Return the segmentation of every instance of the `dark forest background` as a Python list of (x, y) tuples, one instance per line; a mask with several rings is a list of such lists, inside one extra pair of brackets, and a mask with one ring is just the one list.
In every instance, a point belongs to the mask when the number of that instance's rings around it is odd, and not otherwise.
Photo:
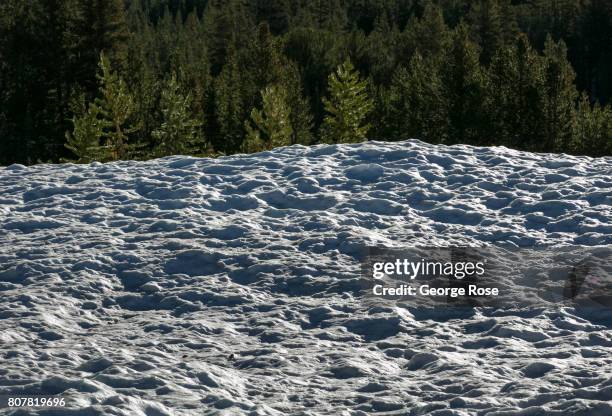
[(214, 155), (265, 150), (279, 145), (350, 142), (367, 139), (398, 140), (415, 137), (432, 143), (490, 145), (502, 145), (519, 149), (600, 156), (612, 155), (612, 1), (606, 0), (208, 0), (3, 0), (0, 5), (0, 164), (152, 158), (174, 154)]

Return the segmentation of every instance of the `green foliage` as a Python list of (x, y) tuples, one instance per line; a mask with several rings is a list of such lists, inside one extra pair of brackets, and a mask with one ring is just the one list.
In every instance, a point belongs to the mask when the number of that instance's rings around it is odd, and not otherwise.
[(593, 156), (608, 155), (612, 154), (612, 108), (610, 105), (602, 106), (598, 103), (591, 105), (586, 94), (582, 94), (578, 108), (578, 114), (576, 126), (576, 149), (571, 149), (581, 154), (585, 154)]
[(135, 109), (133, 100), (123, 79), (115, 72), (111, 70), (108, 58), (102, 52), (100, 56), (98, 80), (99, 84), (99, 95), (94, 101), (89, 103), (86, 110), (80, 115), (73, 118), (74, 131), (66, 136), (68, 142), (66, 147), (76, 155), (79, 161), (85, 160), (112, 161), (126, 158), (131, 148), (128, 143), (129, 135), (138, 130), (138, 127), (129, 123)]
[(280, 82), (284, 75), (286, 64), (285, 60), (280, 51), (278, 39), (274, 38), (271, 33), (267, 23), (261, 23), (257, 29), (257, 35), (250, 41), (250, 45), (243, 53), (238, 55), (240, 68), (250, 68), (242, 73), (244, 82), (243, 85), (245, 96), (245, 108), (250, 108), (260, 105), (260, 91), (269, 85)]
[(583, 13), (579, 17), (579, 23), (578, 30), (573, 43), (569, 44), (570, 48), (569, 52), (572, 63), (577, 72), (577, 86), (583, 90), (587, 89), (592, 100), (596, 100), (600, 102), (610, 102), (612, 96), (612, 3), (608, 0), (592, 0), (586, 3)]
[(274, 85), (261, 90), (262, 102), (263, 109), (253, 109), (251, 113), (251, 121), (245, 122), (245, 128), (247, 132), (246, 139), (243, 145), (243, 151), (249, 153), (257, 152), (291, 144), (293, 135), (293, 131), (290, 118), (290, 109), (287, 103), (287, 92), (282, 86)]
[(152, 134), (155, 141), (154, 155), (159, 157), (179, 154), (182, 155), (189, 155), (201, 153), (204, 147), (204, 141), (202, 136), (201, 123), (192, 119), (190, 110), (191, 102), (191, 96), (182, 92), (176, 76), (172, 74), (161, 94), (161, 100), (160, 105), (162, 113), (162, 124)]
[(141, 128), (132, 135), (135, 141), (146, 145), (149, 149), (154, 145), (151, 141), (153, 131), (157, 128), (160, 123), (161, 115), (160, 102), (161, 96), (161, 92), (163, 85), (158, 82), (157, 77), (152, 68), (147, 65), (143, 62), (131, 62), (134, 66), (133, 72), (130, 72), (131, 78), (130, 83), (132, 96), (134, 100), (134, 123)]
[(298, 67), (295, 63), (289, 61), (286, 64), (283, 76), (280, 82), (285, 92), (286, 90), (285, 99), (290, 111), (289, 116), (289, 121), (291, 125), (291, 144), (298, 144), (307, 145), (312, 144), (314, 138), (312, 133), (313, 127), (313, 119), (311, 112), (310, 103), (303, 93), (301, 78)]
[(325, 115), (322, 99), (326, 93), (328, 76), (342, 61), (341, 57), (342, 53), (339, 42), (332, 32), (316, 30), (312, 28), (296, 28), (287, 34), (284, 44), (284, 53), (288, 59), (296, 63), (299, 68), (302, 80), (304, 93), (309, 98), (316, 130), (321, 124)]
[(74, 29), (70, 39), (74, 42), (70, 46), (75, 54), (71, 70), (79, 84), (83, 86), (89, 94), (94, 93), (96, 86), (96, 68), (101, 52), (105, 54), (116, 69), (124, 69), (128, 59), (126, 44), (128, 37), (128, 28), (126, 22), (124, 4), (123, 0), (76, 0), (77, 7), (72, 17), (74, 21)]
[(203, 18), (203, 25), (205, 32), (205, 36), (208, 46), (208, 59), (211, 67), (211, 71), (214, 76), (220, 75), (219, 74), (227, 62), (230, 55), (230, 48), (234, 45), (245, 45), (249, 43), (254, 25), (253, 16), (248, 13), (246, 2), (239, 0), (210, 0), (207, 4), (206, 12)]
[(214, 92), (212, 107), (214, 121), (217, 127), (217, 134), (212, 137), (214, 148), (227, 154), (231, 154), (241, 147), (244, 136), (244, 121), (248, 116), (244, 102), (245, 93), (243, 87), (245, 83), (244, 77), (244, 73), (240, 71), (235, 48), (231, 46), (228, 61), (219, 76), (215, 79)]
[(571, 149), (576, 120), (576, 109), (575, 104), (578, 94), (574, 84), (575, 74), (567, 58), (567, 49), (564, 41), (554, 42), (550, 36), (546, 41), (544, 52), (544, 82), (543, 101), (545, 129), (541, 150), (558, 150)]
[(443, 94), (445, 98), (449, 126), (448, 137), (448, 143), (486, 144), (482, 141), (488, 134), (485, 116), (487, 104), (486, 85), (487, 81), (486, 74), (481, 67), (479, 61), (479, 51), (477, 45), (470, 40), (468, 30), (465, 25), (460, 25), (455, 31), (452, 44), (446, 56), (441, 70)]
[(108, 148), (101, 145), (101, 141), (104, 136), (104, 132), (108, 125), (107, 121), (100, 117), (99, 108), (94, 104), (90, 104), (86, 111), (80, 116), (75, 116), (72, 120), (74, 128), (72, 133), (66, 132), (66, 138), (67, 142), (64, 146), (76, 156), (75, 163), (89, 163), (94, 161), (107, 160), (110, 156)]
[(490, 63), (493, 56), (502, 46), (504, 42), (503, 23), (504, 19), (502, 16), (501, 8), (498, 0), (480, 0), (473, 2), (471, 12), (469, 16), (482, 49), (481, 52), (481, 62), (486, 65)]
[(440, 75), (427, 64), (418, 51), (410, 61), (408, 68), (400, 67), (395, 72), (389, 93), (390, 101), (390, 113), (386, 121), (392, 137), (403, 138), (418, 138), (429, 142), (438, 143), (446, 141), (448, 127), (446, 123), (446, 105), (442, 90)]
[(347, 60), (341, 65), (328, 77), (329, 89), (329, 98), (324, 98), (323, 101), (327, 114), (322, 125), (321, 140), (326, 143), (353, 143), (360, 142), (366, 139), (371, 126), (366, 120), (373, 108), (373, 102), (367, 93), (367, 82), (361, 79), (351, 62)]
[[(280, 42), (272, 36), (266, 22), (257, 27), (257, 35), (249, 43), (249, 48), (239, 53), (234, 47), (230, 47), (228, 60), (215, 84), (215, 118), (220, 134), (213, 146), (229, 154), (241, 149), (253, 148), (252, 144), (242, 142), (253, 135), (245, 127), (251, 124), (243, 122), (252, 114), (245, 113), (245, 109), (259, 109), (263, 107), (263, 92), (272, 85), (279, 91), (277, 95), (283, 95), (282, 101), (288, 110), (288, 117), (291, 128), (291, 136), (287, 144), (300, 143), (309, 145), (312, 141), (312, 120), (309, 101), (303, 96), (301, 76), (297, 65), (286, 58), (282, 53)], [(249, 71), (241, 71), (240, 68), (250, 68)]]
[(444, 20), (442, 10), (431, 2), (427, 2), (421, 18), (414, 16), (410, 19), (406, 27), (402, 33), (399, 41), (397, 45), (398, 50), (397, 55), (400, 64), (407, 66), (414, 53), (418, 50), (424, 56), (433, 62), (441, 59), (448, 48), (451, 40), (451, 33)]
[(520, 36), (515, 43), (498, 50), (492, 61), (489, 72), (488, 95), (491, 99), (489, 112), (492, 122), (492, 129), (501, 144), (511, 147), (517, 147), (527, 149), (534, 149), (540, 145), (541, 138), (544, 134), (543, 94), (544, 88), (543, 64), (542, 59), (531, 47), (528, 40), (525, 36)]
[[(308, 1), (270, 0), (183, 0), (179, 1), (119, 0), (5, 0), (0, 3), (0, 164), (58, 161), (74, 156), (78, 160), (111, 160), (167, 154), (178, 150), (156, 150), (161, 136), (169, 136), (168, 114), (172, 105), (188, 125), (197, 122), (214, 151), (231, 154), (242, 150), (247, 134), (246, 119), (253, 130), (252, 110), (265, 111), (261, 92), (272, 86), (286, 91), (284, 98), (292, 133), (289, 143), (311, 144), (321, 137), (330, 142), (363, 139), (366, 133), (381, 140), (397, 140), (411, 136), (434, 142), (503, 145), (529, 150), (610, 155), (608, 124), (612, 82), (612, 6), (609, 0), (324, 0)], [(333, 96), (328, 78), (348, 57), (362, 77), (362, 103)], [(174, 73), (180, 82), (179, 94), (189, 103), (175, 97), (169, 101), (168, 83)], [(98, 69), (101, 52), (107, 58), (106, 69)], [(345, 109), (355, 105), (361, 109), (354, 113)], [(73, 106), (74, 99), (82, 99), (83, 105)]]
[(97, 107), (100, 117), (106, 121), (104, 136), (105, 145), (110, 150), (110, 160), (119, 160), (127, 157), (130, 149), (128, 145), (129, 135), (139, 129), (139, 126), (130, 123), (132, 117), (135, 109), (134, 101), (124, 81), (116, 72), (112, 71), (108, 58), (102, 53), (100, 56), (100, 72), (98, 76), (100, 96), (95, 99), (93, 105)]
[(388, 86), (391, 80), (394, 71), (397, 65), (398, 56), (388, 53), (388, 51), (397, 49), (398, 42), (400, 41), (400, 32), (396, 26), (390, 26), (388, 19), (382, 16), (376, 19), (373, 30), (367, 37), (360, 35), (360, 32), (356, 32), (358, 39), (363, 39), (363, 57), (360, 63), (353, 54), (349, 55), (357, 62), (356, 65), (363, 73), (368, 73), (376, 85), (383, 85)]
[[(74, 77), (74, 66), (77, 54), (82, 52), (75, 36), (80, 13), (79, 3), (74, 0), (51, 0), (43, 2), (28, 2), (21, 0), (7, 0), (0, 5), (0, 122), (0, 162), (20, 161), (26, 163), (34, 163), (39, 160), (57, 159), (64, 151), (63, 143), (64, 133), (69, 127), (70, 114), (68, 105), (76, 88)], [(95, 62), (90, 74), (95, 77)]]

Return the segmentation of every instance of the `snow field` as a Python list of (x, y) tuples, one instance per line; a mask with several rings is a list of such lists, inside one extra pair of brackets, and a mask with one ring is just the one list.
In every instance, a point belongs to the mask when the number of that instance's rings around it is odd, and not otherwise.
[(0, 414), (21, 415), (417, 415), (612, 415), (612, 313), (593, 319), (576, 314), (571, 308), (516, 311), (450, 310), (429, 311), (395, 307), (371, 307), (360, 299), (360, 263), (367, 246), (472, 245), (503, 243), (525, 248), (537, 245), (609, 246), (612, 242), (612, 159), (524, 153), (503, 148), (448, 147), (410, 141), (310, 147), (294, 146), (254, 155), (206, 159), (172, 157), (146, 162), (121, 162), (112, 164), (15, 166), (0, 168), (0, 395), (64, 394), (72, 403), (66, 410), (0, 410)]

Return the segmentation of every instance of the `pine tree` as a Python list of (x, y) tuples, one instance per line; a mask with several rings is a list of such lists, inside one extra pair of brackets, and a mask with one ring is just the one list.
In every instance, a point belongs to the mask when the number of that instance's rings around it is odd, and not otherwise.
[(253, 19), (247, 12), (246, 2), (239, 0), (212, 0), (207, 3), (206, 12), (203, 19), (203, 24), (206, 29), (206, 42), (208, 46), (209, 61), (211, 68), (211, 72), (213, 76), (218, 76), (229, 58), (231, 45), (245, 45), (249, 43), (254, 25)]
[(575, 74), (567, 58), (567, 47), (563, 41), (554, 42), (550, 36), (546, 40), (544, 52), (544, 83), (543, 100), (545, 123), (545, 136), (542, 141), (543, 146), (542, 150), (565, 149), (571, 148), (576, 119), (576, 102), (578, 95), (574, 82)]
[(428, 66), (418, 51), (411, 60), (408, 68), (399, 67), (394, 74), (389, 94), (390, 98), (390, 113), (387, 122), (394, 139), (417, 138), (433, 143), (440, 143), (446, 140), (447, 130), (445, 108), (441, 82), (437, 68)]
[(285, 63), (278, 44), (276, 40), (272, 35), (269, 27), (267, 23), (261, 23), (257, 29), (256, 34), (250, 42), (249, 46), (240, 57), (241, 61), (240, 63), (241, 67), (250, 69), (244, 72), (244, 77), (249, 79), (251, 85), (248, 85), (249, 91), (246, 91), (246, 98), (252, 101), (248, 107), (260, 104), (259, 92), (267, 86), (273, 83), (278, 83), (283, 75)]
[(527, 150), (535, 149), (540, 146), (544, 132), (543, 93), (544, 88), (543, 65), (542, 59), (532, 48), (526, 36), (522, 34), (515, 43), (498, 50), (492, 61), (489, 71), (488, 97), (492, 100), (489, 113), (492, 120), (492, 129), (499, 144)]
[(248, 113), (245, 109), (244, 100), (244, 72), (240, 71), (234, 45), (230, 47), (228, 60), (221, 73), (215, 80), (211, 106), (214, 113), (214, 123), (218, 128), (215, 136), (211, 137), (213, 148), (226, 154), (230, 154), (234, 153), (240, 149), (244, 136), (244, 120), (248, 117)]
[(298, 67), (295, 63), (289, 61), (284, 64), (284, 72), (280, 83), (284, 90), (288, 92), (285, 99), (290, 111), (289, 116), (292, 131), (291, 140), (291, 144), (297, 144), (308, 145), (313, 143), (313, 136), (312, 132), (313, 126), (313, 119), (309, 101), (304, 95), (304, 90), (302, 86), (301, 77)]
[[(71, 46), (74, 41), (73, 34), (75, 20), (77, 13), (75, 0), (48, 0), (40, 3), (42, 8), (40, 18), (41, 22), (36, 29), (40, 34), (42, 42), (41, 49), (41, 62), (44, 66), (43, 77), (38, 81), (45, 84), (40, 87), (46, 94), (45, 111), (49, 113), (48, 120), (49, 124), (48, 129), (65, 131), (70, 97), (69, 63)], [(53, 137), (53, 146), (62, 144), (57, 142), (58, 137)]]
[(204, 24), (207, 29), (206, 37), (208, 46), (209, 60), (211, 67), (212, 75), (215, 76), (219, 75), (226, 61), (227, 53), (227, 48), (233, 35), (232, 33), (231, 16), (227, 13), (223, 13), (221, 4), (212, 1), (208, 3), (206, 12), (204, 16)]
[(160, 105), (163, 116), (162, 123), (153, 133), (156, 147), (154, 151), (155, 155), (159, 157), (173, 155), (187, 155), (198, 154), (203, 150), (204, 144), (201, 127), (201, 123), (193, 119), (190, 113), (191, 99), (190, 94), (183, 94), (176, 76), (173, 74), (169, 79), (165, 87), (162, 91)]
[(342, 62), (341, 56), (343, 55), (337, 38), (333, 33), (307, 28), (299, 28), (291, 31), (285, 36), (284, 54), (292, 61), (298, 65), (303, 83), (304, 93), (309, 98), (316, 130), (322, 124), (325, 114), (322, 99), (326, 92), (329, 74)]
[(584, 5), (590, 2), (571, 0), (532, 0), (530, 7), (530, 18), (533, 19), (530, 30), (536, 46), (540, 47), (545, 43), (545, 39), (550, 35), (555, 39), (572, 39), (576, 36), (577, 22), (577, 18), (581, 15)]
[(128, 135), (138, 129), (128, 123), (135, 109), (133, 99), (128, 91), (124, 81), (110, 67), (110, 62), (102, 51), (100, 57), (98, 78), (99, 82), (99, 96), (94, 101), (89, 103), (86, 110), (82, 111), (82, 114), (73, 118), (74, 132), (66, 134), (67, 143), (65, 146), (75, 154), (78, 162), (101, 161), (109, 161), (123, 159), (127, 157), (130, 148), (128, 144)]
[(421, 18), (412, 17), (401, 34), (400, 40), (397, 44), (397, 53), (399, 64), (407, 66), (413, 54), (418, 50), (429, 61), (433, 61), (441, 59), (448, 48), (451, 40), (451, 33), (445, 22), (441, 9), (430, 2), (427, 2)]
[(575, 135), (576, 139), (575, 148), (570, 150), (583, 154), (593, 156), (604, 156), (612, 154), (612, 107), (608, 106), (602, 106), (598, 103), (591, 105), (587, 94), (582, 94), (578, 107), (578, 112)]
[(518, 14), (517, 9), (513, 3), (513, 0), (497, 0), (499, 5), (500, 14), (502, 17), (501, 24), (503, 44), (506, 45), (513, 44), (520, 35), (520, 30), (517, 16)]
[(485, 65), (489, 65), (493, 56), (496, 52), (504, 44), (503, 21), (500, 4), (498, 0), (480, 0), (473, 3), (470, 15), (470, 20), (476, 31), (481, 48), (481, 62)]
[[(597, 149), (609, 149), (602, 141), (608, 140), (608, 104), (612, 95), (612, 3), (608, 0), (257, 0), (48, 0), (44, 1), (4, 0), (0, 2), (0, 163), (31, 163), (62, 160), (76, 150), (78, 160), (109, 160), (138, 156), (134, 143), (144, 143), (151, 153), (165, 120), (162, 93), (173, 73), (180, 82), (182, 95), (189, 98), (188, 120), (203, 121), (204, 136), (225, 154), (240, 151), (246, 134), (245, 124), (254, 108), (264, 112), (261, 92), (272, 86), (284, 89), (292, 133), (290, 143), (312, 144), (314, 131), (325, 136), (334, 120), (336, 126), (346, 122), (325, 110), (324, 97), (333, 102), (327, 78), (348, 57), (366, 82), (365, 94), (375, 103), (367, 119), (374, 124), (368, 134), (382, 139), (414, 136), (433, 141), (499, 144), (535, 151), (563, 151), (599, 154)], [(109, 62), (106, 82), (98, 67), (102, 51)], [(578, 99), (578, 91), (585, 91), (590, 97)], [(84, 102), (75, 108), (70, 104), (77, 100)], [(86, 155), (98, 145), (99, 151)]]
[[(290, 143), (310, 144), (312, 140), (312, 120), (309, 102), (304, 98), (300, 72), (296, 64), (287, 59), (281, 52), (279, 40), (273, 37), (266, 22), (257, 27), (257, 35), (251, 41), (248, 47), (241, 54), (237, 53), (229, 58), (228, 65), (223, 71), (219, 79), (224, 83), (224, 79), (236, 78), (232, 86), (227, 85), (219, 89), (218, 96), (221, 113), (227, 114), (224, 109), (235, 112), (237, 116), (228, 118), (224, 115), (222, 124), (231, 124), (235, 133), (232, 148), (234, 152), (242, 139), (237, 138), (244, 132), (244, 122), (240, 129), (232, 120), (238, 120), (243, 109), (252, 108), (261, 109), (263, 105), (261, 92), (272, 85), (291, 93), (286, 95), (284, 100), (289, 109), (289, 117), (292, 129), (292, 135)], [(230, 104), (235, 100), (239, 102), (239, 106), (225, 107), (224, 97), (231, 97)], [(248, 72), (239, 68), (249, 68)], [(234, 94), (228, 95), (232, 89)], [(249, 117), (248, 112), (244, 117)], [(231, 68), (234, 68), (233, 76)]]
[(328, 78), (329, 92), (329, 98), (324, 98), (323, 103), (327, 113), (321, 128), (321, 138), (324, 143), (354, 143), (364, 141), (371, 126), (366, 120), (373, 108), (373, 102), (367, 94), (367, 82), (361, 79), (350, 60), (347, 60), (336, 69)]
[(90, 163), (94, 161), (104, 161), (110, 159), (110, 153), (108, 148), (101, 145), (101, 141), (105, 133), (105, 129), (109, 127), (108, 121), (101, 118), (99, 107), (91, 102), (86, 111), (79, 116), (74, 116), (72, 122), (74, 127), (72, 133), (66, 132), (66, 142), (65, 147), (76, 156), (75, 163)]
[(73, 81), (70, 70), (70, 51), (74, 36), (74, 20), (78, 13), (72, 0), (50, 0), (43, 2), (29, 2), (21, 0), (6, 0), (0, 3), (0, 155), (0, 160), (17, 161), (24, 163), (34, 163), (38, 160), (55, 161), (64, 155), (63, 136), (66, 130), (70, 128), (68, 105), (70, 100)]
[(447, 100), (447, 106), (449, 125), (449, 143), (481, 144), (487, 137), (486, 103), (486, 79), (479, 62), (479, 52), (476, 44), (470, 41), (466, 25), (460, 25), (455, 31), (453, 42), (442, 68), (443, 93)]
[(100, 56), (100, 71), (98, 78), (100, 86), (99, 91), (100, 96), (94, 100), (93, 105), (97, 107), (100, 117), (107, 121), (104, 135), (105, 145), (109, 150), (111, 160), (118, 160), (126, 158), (130, 149), (128, 142), (130, 134), (138, 130), (139, 127), (130, 123), (132, 117), (135, 109), (134, 101), (123, 79), (115, 72), (111, 70), (110, 62), (103, 52)]
[(211, 88), (212, 78), (210, 75), (210, 68), (204, 30), (195, 12), (191, 12), (188, 16), (178, 35), (176, 59), (172, 71), (176, 73), (184, 86), (189, 90), (191, 97), (191, 109), (194, 116), (197, 119), (203, 120), (205, 111), (204, 107), (207, 91)]
[(285, 146), (291, 144), (293, 132), (290, 120), (290, 110), (287, 104), (287, 91), (281, 86), (276, 85), (265, 88), (261, 93), (263, 105), (262, 110), (257, 109), (253, 109), (251, 113), (251, 122), (247, 121), (244, 126), (247, 132), (246, 139), (243, 145), (243, 150), (248, 153), (269, 150), (276, 147)]
[(115, 69), (124, 69), (127, 62), (127, 48), (128, 30), (126, 22), (124, 3), (122, 0), (77, 0), (79, 12), (75, 25), (74, 42), (72, 49), (72, 71), (79, 85), (83, 86), (88, 93), (93, 93), (96, 88), (96, 68), (100, 54), (104, 52)]
[(161, 87), (156, 69), (148, 62), (145, 56), (140, 55), (135, 55), (134, 59), (130, 59), (130, 69), (127, 73), (131, 76), (128, 81), (134, 102), (134, 123), (141, 128), (135, 134), (135, 140), (140, 143), (152, 146), (151, 139), (153, 130), (159, 125), (161, 115), (159, 109), (159, 105), (161, 94)]
[[(390, 26), (388, 16), (379, 16), (375, 22), (374, 29), (367, 38), (366, 46), (367, 58), (367, 66), (362, 73), (371, 74), (374, 84), (388, 86), (391, 80), (394, 71), (396, 67), (397, 56), (393, 53), (397, 48), (399, 41), (400, 34), (396, 26)], [(361, 69), (363, 67), (357, 66)]]
[(177, 45), (178, 29), (176, 25), (176, 22), (167, 4), (166, 4), (156, 26), (156, 53), (160, 56), (160, 61), (163, 65), (161, 68), (164, 73), (173, 70), (172, 66), (176, 63), (176, 54), (178, 50)]

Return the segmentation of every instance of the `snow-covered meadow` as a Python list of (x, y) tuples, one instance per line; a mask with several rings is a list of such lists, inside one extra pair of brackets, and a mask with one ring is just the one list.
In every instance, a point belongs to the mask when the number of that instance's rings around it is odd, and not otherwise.
[(0, 410), (0, 414), (77, 415), (438, 415), (612, 415), (612, 312), (590, 321), (570, 308), (533, 309), (513, 312), (474, 310), (470, 313), (424, 314), (404, 307), (373, 307), (360, 298), (360, 264), (367, 246), (393, 247), (504, 244), (520, 247), (577, 245), (609, 247), (612, 243), (612, 159), (531, 154), (500, 148), (450, 147), (410, 142), (284, 148), (253, 155), (206, 159), (173, 157), (147, 162), (122, 162), (114, 164), (14, 166), (0, 169), (0, 396), (63, 394), (70, 406), (63, 409)]

